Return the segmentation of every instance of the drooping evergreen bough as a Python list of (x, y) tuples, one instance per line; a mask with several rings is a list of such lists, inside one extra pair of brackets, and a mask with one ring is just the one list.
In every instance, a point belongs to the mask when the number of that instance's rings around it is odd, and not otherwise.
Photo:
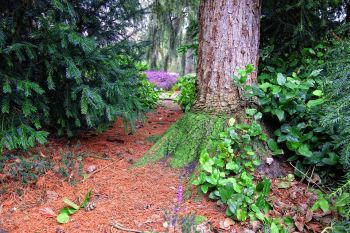
[(102, 130), (119, 116), (131, 124), (143, 116), (149, 105), (142, 100), (144, 76), (141, 76), (134, 66), (135, 54), (132, 48), (128, 33), (136, 26), (142, 11), (137, 0), (108, 0), (94, 1), (84, 0), (80, 1), (52, 0), (16, 0), (1, 3), (0, 10), (1, 17), (0, 30), (0, 150), (21, 148), (26, 149), (32, 146), (37, 142), (44, 143), (50, 130), (60, 135), (72, 136), (80, 130), (87, 129)]

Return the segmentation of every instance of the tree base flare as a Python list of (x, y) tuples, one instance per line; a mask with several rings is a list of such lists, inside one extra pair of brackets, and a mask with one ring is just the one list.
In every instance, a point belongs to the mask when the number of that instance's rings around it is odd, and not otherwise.
[(182, 167), (199, 158), (200, 152), (204, 149), (211, 149), (211, 147), (217, 143), (214, 142), (220, 139), (219, 134), (225, 129), (226, 123), (229, 118), (229, 115), (212, 115), (204, 113), (198, 113), (190, 112), (192, 113), (187, 113), (169, 128), (166, 132), (163, 137), (159, 139), (153, 147), (138, 161), (137, 165), (141, 166), (149, 162), (155, 162), (163, 158), (170, 158), (170, 165), (173, 167)]

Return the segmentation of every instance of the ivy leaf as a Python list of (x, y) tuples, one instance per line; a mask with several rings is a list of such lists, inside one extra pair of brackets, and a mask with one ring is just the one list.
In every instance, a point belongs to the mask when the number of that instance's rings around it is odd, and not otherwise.
[(314, 90), (312, 94), (319, 97), (323, 95), (323, 92), (320, 90), (315, 90), (315, 92)]
[(201, 191), (205, 194), (208, 192), (209, 186), (206, 184), (202, 185), (201, 186)]
[(312, 157), (313, 154), (310, 150), (307, 144), (304, 144), (300, 146), (297, 151), (298, 151), (298, 153), (304, 156), (310, 158), (308, 157)]
[(237, 209), (237, 211), (236, 215), (238, 220), (240, 221), (244, 221), (246, 220), (248, 216), (247, 217), (247, 212), (244, 210), (240, 208), (241, 209)]
[(279, 229), (277, 225), (273, 222), (272, 221), (270, 228), (270, 232), (273, 233), (279, 233)]
[(321, 74), (322, 69), (317, 69), (319, 70), (315, 70), (311, 72), (310, 77), (314, 77), (319, 76), (320, 72)]
[(236, 122), (234, 118), (230, 118), (229, 121), (229, 125), (230, 127), (234, 126), (235, 122)]
[(63, 201), (65, 204), (77, 210), (80, 208), (79, 206), (72, 201), (67, 198), (64, 198)]
[(329, 204), (327, 200), (323, 198), (318, 201), (319, 205), (319, 206), (322, 210), (323, 212), (327, 212), (329, 209)]
[(282, 73), (278, 73), (277, 76), (277, 83), (282, 86), (286, 83), (286, 79), (284, 75)]
[(276, 140), (274, 140), (270, 138), (271, 139), (268, 139), (267, 143), (269, 148), (273, 151), (277, 151), (278, 150), (278, 146), (276, 142), (274, 141)]
[(206, 172), (212, 173), (212, 166), (213, 164), (208, 162), (202, 165), (203, 170), (208, 171)]
[(312, 100), (308, 101), (307, 106), (310, 108), (317, 106), (323, 103), (324, 103), (324, 99), (320, 98), (321, 99)]
[(279, 121), (283, 121), (285, 116), (285, 114), (283, 110), (278, 109), (274, 109), (273, 111), (272, 109), (272, 113), (273, 113), (278, 117)]
[(251, 116), (252, 116), (258, 111), (256, 109), (252, 108), (248, 108), (247, 110), (246, 108), (246, 113)]
[(226, 169), (234, 171), (238, 171), (239, 169), (239, 167), (237, 163), (234, 162), (230, 162), (226, 164)]
[(261, 112), (257, 112), (254, 116), (255, 121), (256, 120), (260, 120), (263, 116)]
[(63, 212), (59, 214), (56, 219), (58, 223), (62, 224), (67, 223), (68, 223), (70, 218), (68, 213), (64, 212)]

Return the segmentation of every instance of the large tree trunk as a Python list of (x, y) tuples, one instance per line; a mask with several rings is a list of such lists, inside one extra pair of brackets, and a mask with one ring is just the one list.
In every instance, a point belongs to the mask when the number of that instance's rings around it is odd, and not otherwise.
[[(231, 77), (237, 68), (244, 68), (248, 63), (257, 67), (258, 62), (260, 7), (260, 0), (201, 0), (200, 11), (199, 60), (197, 71), (197, 93), (195, 105), (193, 111), (186, 114), (168, 129), (163, 136), (144, 157), (144, 162), (148, 160), (158, 160), (168, 155), (172, 155), (171, 166), (183, 166), (197, 159), (203, 150), (215, 150), (215, 146), (220, 138), (220, 133), (225, 131), (227, 120), (231, 117), (231, 113), (238, 113), (236, 118), (239, 122), (244, 114), (239, 114), (247, 105), (242, 98), (240, 90), (234, 84)], [(261, 155), (267, 156), (271, 154), (265, 145), (257, 143), (255, 146)], [(256, 81), (256, 72), (249, 76), (248, 85)]]
[[(256, 68), (258, 64), (258, 55), (260, 27), (260, 0), (202, 0), (200, 8), (199, 58), (197, 72), (197, 84), (196, 82), (197, 93), (195, 105), (194, 109), (208, 112), (223, 113), (230, 113), (240, 111), (244, 105), (238, 88), (234, 86), (231, 78), (237, 68), (244, 68), (247, 64), (251, 64)], [(256, 73), (253, 73), (247, 82), (250, 84), (256, 81)]]

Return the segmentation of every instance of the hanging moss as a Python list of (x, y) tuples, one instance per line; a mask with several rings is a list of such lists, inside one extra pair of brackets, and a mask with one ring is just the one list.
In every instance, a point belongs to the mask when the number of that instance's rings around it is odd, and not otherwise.
[(170, 157), (170, 165), (173, 167), (182, 167), (188, 164), (198, 158), (201, 151), (206, 148), (209, 149), (220, 138), (218, 134), (224, 130), (228, 116), (220, 115), (211, 115), (204, 113), (196, 113), (192, 112), (186, 114), (170, 127), (168, 129), (162, 138), (160, 138), (152, 148), (138, 161), (137, 165), (141, 166), (149, 162), (155, 162), (163, 158)]

